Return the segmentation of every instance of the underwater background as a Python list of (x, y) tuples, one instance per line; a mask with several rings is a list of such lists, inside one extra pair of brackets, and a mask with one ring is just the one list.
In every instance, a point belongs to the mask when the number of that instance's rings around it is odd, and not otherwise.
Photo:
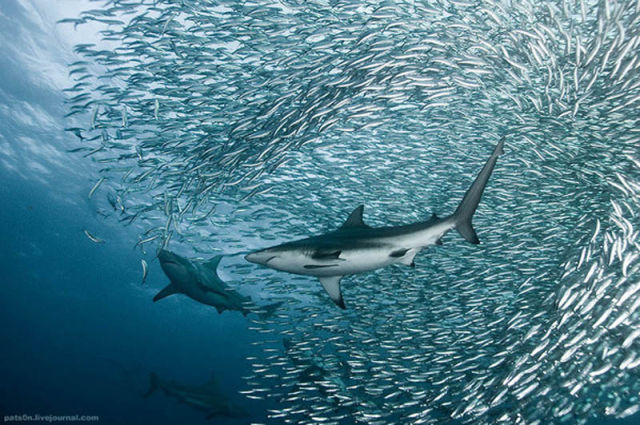
[[(73, 1), (3, 0), (0, 9), (0, 265), (3, 272), (0, 317), (0, 412), (5, 420), (12, 415), (97, 415), (102, 423), (407, 423), (640, 424), (640, 339), (640, 246), (638, 240), (640, 193), (640, 15), (640, 2), (357, 2)], [(337, 310), (315, 279), (271, 271), (244, 262), (241, 253), (337, 228), (357, 205), (365, 204), (365, 221), (374, 226), (402, 224), (451, 213), (497, 140), (505, 136), (505, 146), (474, 221), (482, 245), (472, 246), (453, 233), (416, 257), (416, 269), (394, 266), (345, 279), (342, 287), (348, 310)], [(192, 259), (224, 254), (219, 277), (259, 304), (284, 303), (273, 317), (222, 312), (178, 294), (154, 304), (153, 296), (168, 283), (155, 257), (160, 246)], [(213, 399), (230, 400), (246, 412), (241, 418), (211, 417), (181, 396), (205, 387)], [(152, 373), (183, 395), (148, 392)]]

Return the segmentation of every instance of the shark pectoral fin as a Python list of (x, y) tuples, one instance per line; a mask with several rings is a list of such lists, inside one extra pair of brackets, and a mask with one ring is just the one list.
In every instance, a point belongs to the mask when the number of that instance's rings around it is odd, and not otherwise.
[(352, 212), (347, 219), (340, 228), (357, 227), (369, 227), (364, 223), (363, 218), (363, 213), (364, 205), (360, 205), (354, 210)]
[(343, 276), (330, 276), (326, 277), (318, 277), (325, 290), (333, 301), (342, 309), (345, 309), (346, 307), (343, 300), (340, 287), (340, 282)]
[(153, 299), (154, 302), (157, 302), (159, 300), (169, 296), (180, 292), (176, 286), (172, 283), (168, 285), (159, 292), (156, 295)]

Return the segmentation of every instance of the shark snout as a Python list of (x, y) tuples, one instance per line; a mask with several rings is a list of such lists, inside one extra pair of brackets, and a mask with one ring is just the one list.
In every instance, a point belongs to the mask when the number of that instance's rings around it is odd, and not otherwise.
[(176, 263), (177, 261), (178, 256), (172, 252), (169, 251), (164, 249), (161, 249), (158, 254), (157, 257), (161, 264), (161, 265), (165, 263)]
[(164, 272), (171, 281), (181, 281), (187, 278), (191, 267), (189, 262), (182, 257), (168, 250), (160, 250), (157, 256), (161, 267)]
[(258, 251), (250, 253), (245, 256), (245, 259), (249, 262), (262, 265), (266, 265), (270, 261), (277, 257), (274, 253), (263, 250), (262, 251)]

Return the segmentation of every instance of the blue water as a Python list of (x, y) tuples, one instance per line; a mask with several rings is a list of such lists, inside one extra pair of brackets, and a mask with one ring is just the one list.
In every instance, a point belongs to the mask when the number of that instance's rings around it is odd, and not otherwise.
[[(151, 251), (144, 255), (133, 248), (137, 240), (137, 230), (100, 216), (100, 207), (87, 198), (98, 166), (65, 151), (75, 146), (71, 135), (63, 131), (64, 104), (61, 89), (67, 85), (65, 65), (73, 59), (70, 47), (83, 37), (72, 28), (55, 26), (55, 21), (84, 6), (72, 0), (58, 2), (3, 0), (0, 6), (0, 166), (0, 268), (2, 272), (0, 304), (0, 416), (17, 414), (98, 415), (102, 424), (244, 423), (266, 421), (267, 402), (245, 400), (240, 402), (253, 413), (248, 418), (207, 421), (203, 413), (158, 393), (146, 399), (140, 395), (147, 389), (149, 372), (187, 384), (204, 384), (213, 373), (230, 398), (245, 386), (242, 378), (252, 372), (246, 357), (259, 354), (253, 343), (261, 338), (249, 330), (250, 323), (238, 313), (228, 312), (219, 316), (214, 310), (181, 297), (171, 297), (155, 305), (150, 299), (167, 281)], [(622, 420), (605, 419), (591, 421), (592, 425), (640, 423), (640, 415)], [(141, 285), (141, 257), (151, 265), (146, 284)], [(106, 244), (94, 244), (83, 233), (84, 228), (106, 240)]]
[[(217, 314), (214, 309), (177, 297), (154, 304), (151, 297), (168, 281), (151, 253), (145, 257), (151, 269), (145, 286), (141, 285), (140, 251), (133, 251), (136, 240), (135, 230), (103, 219), (86, 196), (92, 185), (87, 177), (93, 167), (89, 162), (83, 163), (65, 153), (71, 146), (70, 136), (63, 131), (62, 118), (65, 112), (60, 87), (43, 81), (47, 79), (40, 71), (65, 73), (67, 43), (55, 29), (56, 6), (64, 13), (64, 2), (54, 5), (8, 0), (0, 4), (0, 37), (3, 60), (0, 70), (0, 146), (0, 260), (2, 288), (0, 310), (0, 417), (17, 414), (99, 415), (101, 423), (209, 423), (201, 412), (180, 404), (158, 392), (145, 400), (139, 395), (147, 390), (150, 371), (185, 384), (202, 385), (214, 374), (230, 396), (243, 387), (242, 376), (249, 373), (246, 358), (251, 352), (255, 335), (247, 331), (248, 322), (238, 313)], [(83, 233), (85, 227), (108, 242), (94, 245)], [(257, 402), (246, 406), (255, 411), (256, 421), (264, 415), (264, 406)]]

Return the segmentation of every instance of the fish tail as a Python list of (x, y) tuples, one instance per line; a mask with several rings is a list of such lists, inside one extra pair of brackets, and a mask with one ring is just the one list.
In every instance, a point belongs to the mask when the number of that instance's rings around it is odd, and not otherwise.
[(479, 244), (479, 240), (475, 231), (472, 226), (472, 218), (478, 206), (485, 188), (488, 180), (491, 175), (499, 155), (503, 154), (504, 136), (496, 146), (493, 152), (476, 178), (471, 186), (467, 191), (458, 207), (453, 215), (456, 230), (469, 242), (473, 244)]

